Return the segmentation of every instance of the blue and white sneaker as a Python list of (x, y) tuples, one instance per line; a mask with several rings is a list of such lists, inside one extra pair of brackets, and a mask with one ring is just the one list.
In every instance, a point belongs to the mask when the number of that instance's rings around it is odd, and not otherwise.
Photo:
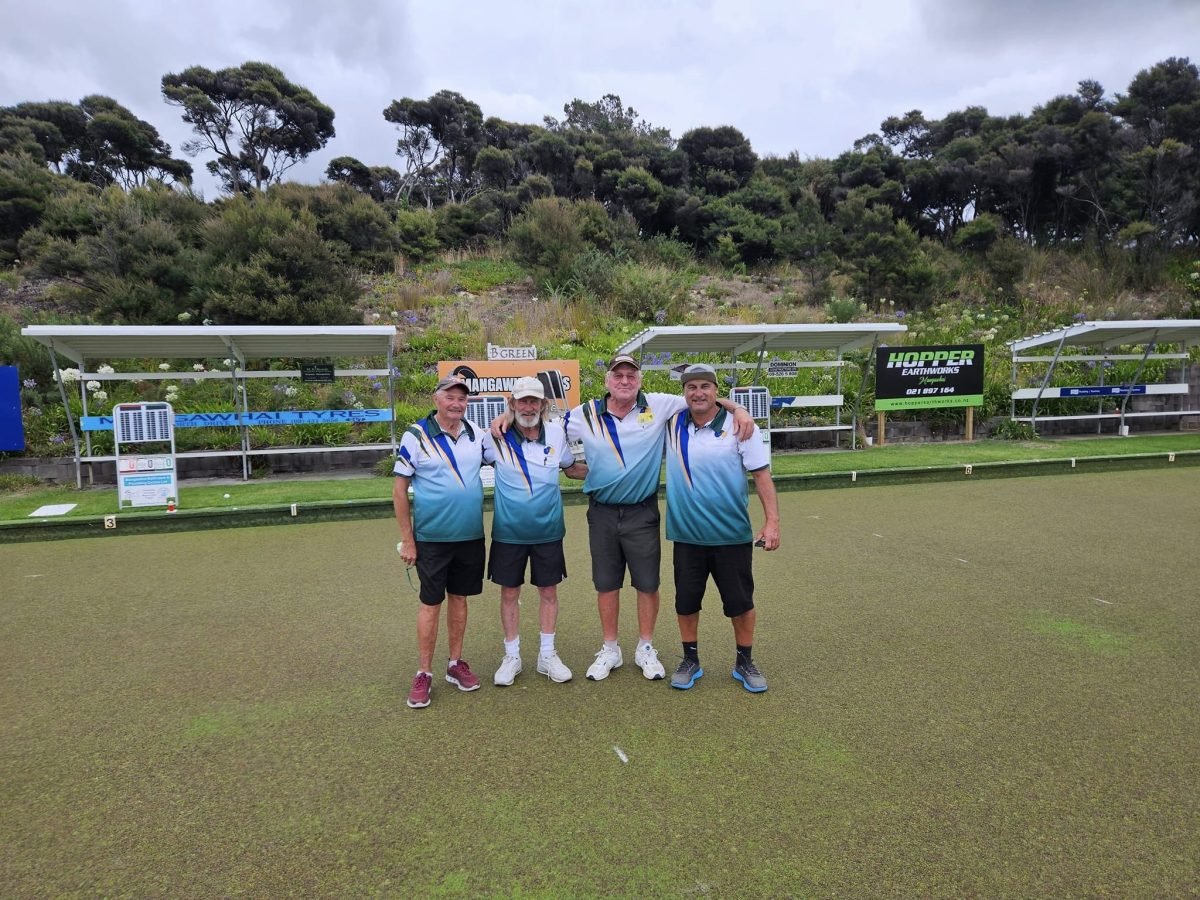
[(747, 691), (757, 693), (766, 691), (768, 687), (766, 679), (752, 661), (737, 660), (731, 676), (741, 683)]
[(672, 676), (671, 681), (671, 687), (683, 690), (690, 689), (705, 672), (698, 661), (684, 658)]

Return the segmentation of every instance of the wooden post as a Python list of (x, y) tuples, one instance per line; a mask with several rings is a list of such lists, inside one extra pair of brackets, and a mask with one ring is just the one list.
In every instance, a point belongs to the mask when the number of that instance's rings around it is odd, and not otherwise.
[(974, 407), (968, 406), (966, 409), (965, 434), (965, 440), (969, 442), (973, 441), (973, 415)]
[(877, 429), (876, 446), (883, 446), (885, 443), (885, 413), (881, 411), (877, 413)]

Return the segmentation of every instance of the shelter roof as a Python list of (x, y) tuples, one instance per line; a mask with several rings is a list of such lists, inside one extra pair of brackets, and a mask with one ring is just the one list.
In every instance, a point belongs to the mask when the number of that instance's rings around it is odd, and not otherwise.
[(648, 352), (741, 354), (759, 351), (790, 352), (821, 350), (845, 351), (871, 345), (877, 340), (902, 334), (908, 327), (899, 323), (849, 323), (845, 324), (775, 324), (741, 325), (679, 326), (653, 327), (640, 332), (618, 348), (617, 353), (637, 354)]
[(242, 364), (251, 359), (287, 358), (370, 357), (387, 356), (395, 330), (393, 326), (119, 326), (36, 325), (23, 328), (21, 332), (82, 366), (86, 361), (126, 358), (178, 359), (235, 358)]
[(1036, 335), (1007, 342), (1013, 353), (1029, 349), (1062, 343), (1067, 346), (1097, 347), (1108, 348), (1149, 343), (1195, 345), (1200, 343), (1200, 319), (1162, 319), (1158, 320), (1086, 321)]

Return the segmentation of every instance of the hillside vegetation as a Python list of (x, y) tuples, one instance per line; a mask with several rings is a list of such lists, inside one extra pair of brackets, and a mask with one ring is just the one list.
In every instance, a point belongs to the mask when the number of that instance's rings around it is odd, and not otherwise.
[[(179, 109), (198, 136), (184, 147), (222, 179), (224, 194), (210, 202), (190, 191), (191, 164), (175, 157), (154, 128), (111, 98), (87, 97), (77, 103), (31, 101), (0, 109), (0, 361), (20, 365), (29, 407), (46, 411), (28, 430), (38, 448), (62, 440), (64, 424), (52, 418), (57, 392), (45, 350), (19, 337), (19, 326), (33, 322), (283, 324), (395, 323), (402, 418), (422, 406), (438, 359), (481, 357), (486, 343), (537, 344), (543, 358), (579, 358), (586, 392), (599, 388), (599, 361), (632, 332), (651, 323), (904, 321), (910, 342), (981, 342), (990, 349), (984, 416), (1008, 410), (1003, 341), (1083, 319), (1196, 317), (1200, 304), (1200, 69), (1175, 57), (1140, 71), (1123, 93), (1111, 95), (1092, 80), (1021, 115), (998, 117), (974, 106), (932, 121), (916, 109), (889, 118), (835, 159), (760, 158), (737, 128), (699, 126), (676, 138), (609, 94), (596, 102), (573, 101), (538, 125), (505, 122), (454, 92), (396, 100), (383, 114), (398, 129), (397, 168), (339, 156), (318, 186), (285, 181), (288, 168), (334, 138), (334, 111), (271, 65), (254, 61), (215, 73), (198, 66), (162, 78), (163, 101)], [(364, 380), (327, 396), (261, 383), (297, 405), (379, 404), (378, 381)], [(182, 382), (112, 388), (139, 397), (171, 396), (192, 409), (221, 400)], [(813, 374), (777, 389), (826, 391)], [(97, 385), (97, 402), (126, 400)], [(314, 441), (335, 439), (331, 433), (290, 436)], [(852, 373), (845, 393), (857, 399), (860, 389)]]

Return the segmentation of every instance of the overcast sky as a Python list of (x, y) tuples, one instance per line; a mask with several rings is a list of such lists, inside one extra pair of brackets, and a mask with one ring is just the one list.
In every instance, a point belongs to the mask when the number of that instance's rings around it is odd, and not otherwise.
[[(0, 105), (48, 99), (76, 101), (92, 93), (109, 95), (155, 126), (178, 154), (190, 130), (161, 98), (160, 77), (195, 64), (215, 69), (255, 60), (271, 63), (334, 109), (337, 137), (288, 177), (315, 183), (332, 157), (350, 154), (370, 165), (395, 165), (395, 130), (380, 114), (392, 100), (454, 90), (480, 105), (484, 115), (539, 125), (546, 114), (561, 117), (564, 102), (615, 93), (649, 122), (679, 136), (692, 127), (732, 125), (743, 131), (759, 154), (835, 157), (887, 117), (918, 108), (932, 119), (969, 105), (982, 105), (995, 114), (1025, 113), (1087, 78), (1099, 81), (1110, 95), (1124, 91), (1135, 73), (1173, 55), (1200, 61), (1200, 2), (1193, 0), (847, 0), (823, 3), (800, 0), (511, 0), (507, 2), (368, 0), (208, 0), (201, 2), (126, 0), (5, 0), (0, 38)], [(210, 199), (217, 193), (200, 159), (194, 160), (198, 185)]]

